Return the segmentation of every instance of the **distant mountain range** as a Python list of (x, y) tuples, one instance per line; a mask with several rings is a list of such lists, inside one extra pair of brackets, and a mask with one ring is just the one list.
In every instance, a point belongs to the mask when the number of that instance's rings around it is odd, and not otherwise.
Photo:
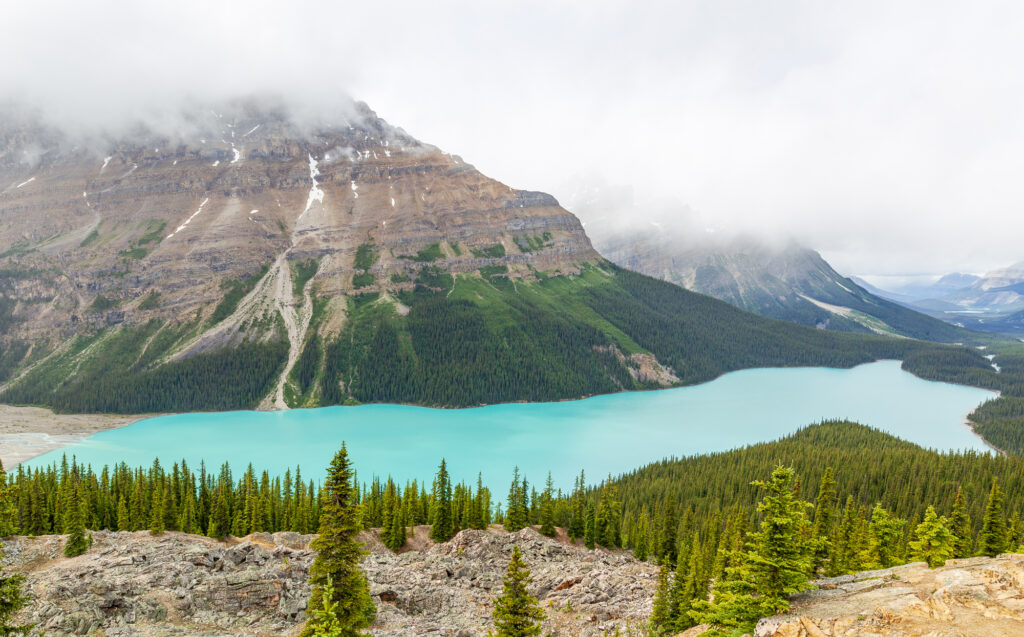
[(921, 300), (938, 298), (970, 286), (980, 278), (978, 275), (959, 273), (952, 273), (943, 276), (934, 281), (902, 283), (898, 285), (891, 285), (884, 287), (875, 286), (861, 278), (854, 276), (850, 277), (854, 282), (875, 295), (898, 302), (908, 304)]
[(630, 232), (597, 233), (596, 246), (601, 253), (619, 265), (675, 283), (693, 291), (710, 295), (757, 314), (823, 329), (902, 336), (941, 342), (955, 342), (964, 340), (963, 332), (946, 323), (881, 297), (849, 278), (838, 274), (816, 251), (791, 243), (776, 246), (749, 238), (720, 240), (709, 234), (693, 238), (651, 227)]
[(868, 287), (865, 282), (857, 280), (863, 286), (878, 295), (895, 301), (905, 306), (956, 325), (978, 330), (1024, 336), (1024, 261), (1008, 267), (992, 271), (982, 276), (958, 274), (945, 275), (932, 284), (900, 286), (888, 291)]

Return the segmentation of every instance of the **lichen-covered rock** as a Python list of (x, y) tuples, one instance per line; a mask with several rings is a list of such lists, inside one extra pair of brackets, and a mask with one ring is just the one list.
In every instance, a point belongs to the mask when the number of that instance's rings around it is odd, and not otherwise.
[[(307, 548), (311, 537), (293, 533), (257, 534), (227, 543), (175, 532), (155, 537), (145, 533), (96, 532), (89, 552), (73, 559), (62, 557), (63, 536), (20, 537), (4, 542), (6, 568), (27, 573), (32, 602), (19, 618), (36, 625), (35, 635), (161, 636), (166, 635), (296, 635), (305, 619), (305, 608), (309, 596), (308, 569), (315, 555)], [(371, 633), (377, 636), (422, 635), (483, 636), (490, 626), (491, 600), (501, 590), (503, 574), (514, 545), (519, 545), (534, 574), (532, 589), (546, 612), (545, 635), (603, 635), (613, 630), (639, 627), (649, 614), (657, 570), (623, 553), (588, 550), (543, 537), (530, 528), (511, 535), (496, 528), (486, 531), (463, 531), (446, 544), (420, 543), (420, 549), (396, 555), (387, 550), (371, 532), (362, 535), (370, 551), (363, 564), (379, 613)], [(416, 528), (413, 538), (425, 536), (425, 528)]]

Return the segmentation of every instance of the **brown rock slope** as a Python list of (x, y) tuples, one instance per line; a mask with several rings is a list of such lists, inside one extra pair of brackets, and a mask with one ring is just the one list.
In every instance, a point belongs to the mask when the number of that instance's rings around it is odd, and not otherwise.
[(1004, 555), (997, 558), (978, 558), (950, 561), (943, 567), (929, 570), (924, 563), (916, 563), (885, 570), (867, 572), (819, 581), (819, 589), (793, 598), (792, 615), (764, 619), (757, 626), (755, 637), (1015, 637), (1024, 635), (1024, 555)]
[[(198, 311), (208, 314), (223, 295), (222, 280), (246, 278), (269, 266), (271, 279), (289, 280), (290, 264), (312, 258), (322, 259), (316, 277), (317, 296), (329, 298), (352, 291), (359, 245), (373, 245), (377, 260), (369, 269), (374, 282), (361, 284), (360, 290), (402, 287), (390, 278), (401, 279), (429, 262), (450, 272), (468, 272), (487, 265), (507, 265), (513, 277), (540, 271), (570, 270), (598, 258), (577, 219), (546, 194), (513, 189), (485, 176), (459, 158), (417, 141), (358, 103), (337, 113), (331, 126), (301, 123), (281, 107), (251, 102), (192, 110), (162, 134), (155, 125), (109, 139), (81, 141), (26, 119), (8, 118), (0, 128), (0, 278), (10, 297), (18, 300), (16, 335), (23, 338), (73, 334), (81, 323), (99, 325), (159, 318), (189, 319)], [(290, 285), (269, 286), (264, 303), (301, 307)], [(159, 293), (159, 303), (143, 304), (150, 292)]]
[[(309, 590), (306, 577), (314, 554), (307, 549), (310, 537), (289, 533), (254, 535), (232, 544), (174, 532), (155, 538), (146, 532), (130, 533), (98, 532), (91, 550), (73, 560), (61, 557), (63, 536), (18, 538), (5, 542), (5, 567), (26, 573), (33, 601), (19, 619), (36, 623), (36, 635), (71, 635), (100, 634), (109, 637), (135, 635), (265, 636), (297, 634), (304, 620)], [(623, 554), (587, 550), (548, 539), (529, 528), (512, 535), (501, 531), (463, 531), (447, 543), (394, 555), (372, 537), (365, 537), (372, 551), (363, 562), (379, 616), (370, 631), (374, 636), (443, 635), (472, 637), (485, 635), (490, 626), (491, 598), (500, 593), (502, 577), (514, 544), (521, 548), (534, 576), (532, 589), (547, 614), (543, 634), (596, 636), (641, 625), (649, 613), (657, 573), (653, 567)]]

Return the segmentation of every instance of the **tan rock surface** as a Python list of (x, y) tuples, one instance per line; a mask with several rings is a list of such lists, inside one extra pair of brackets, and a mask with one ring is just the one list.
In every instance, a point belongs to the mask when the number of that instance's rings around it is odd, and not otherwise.
[(929, 570), (923, 562), (888, 569), (818, 581), (819, 589), (794, 597), (791, 615), (764, 619), (757, 626), (754, 637), (1018, 637), (1024, 634), (1024, 555), (1006, 555), (996, 558), (976, 558), (950, 561), (943, 567)]

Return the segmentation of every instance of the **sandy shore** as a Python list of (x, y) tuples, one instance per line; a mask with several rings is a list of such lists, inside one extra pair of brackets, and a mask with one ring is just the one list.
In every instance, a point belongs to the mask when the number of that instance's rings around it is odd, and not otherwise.
[(149, 417), (145, 415), (132, 415), (128, 416), (95, 414), (81, 414), (61, 415), (44, 408), (0, 405), (0, 455), (4, 468), (9, 469), (22, 462), (42, 454), (77, 442), (97, 432), (121, 427)]

